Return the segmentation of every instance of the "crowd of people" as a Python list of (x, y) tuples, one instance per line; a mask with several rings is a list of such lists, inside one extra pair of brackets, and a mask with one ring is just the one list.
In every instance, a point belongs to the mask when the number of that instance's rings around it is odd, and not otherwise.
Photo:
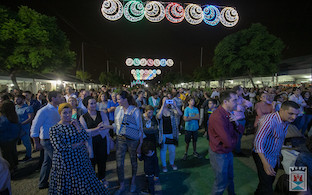
[[(190, 143), (192, 142), (194, 158), (209, 158), (215, 177), (214, 183), (212, 187), (212, 194), (222, 194), (226, 190), (231, 194), (235, 194), (234, 179), (233, 155), (240, 157), (246, 156), (241, 149), (241, 138), (245, 132), (255, 134), (254, 145), (251, 152), (257, 168), (259, 183), (255, 194), (273, 194), (273, 183), (280, 163), (279, 159), (282, 147), (286, 138), (287, 130), (291, 124), (307, 141), (311, 137), (312, 115), (312, 87), (268, 87), (253, 89), (249, 89), (238, 86), (228, 89), (216, 88), (209, 92), (202, 89), (188, 89), (169, 87), (161, 87), (153, 89), (143, 88), (133, 88), (109, 89), (106, 85), (97, 90), (84, 90), (76, 91), (68, 85), (63, 91), (38, 91), (37, 95), (29, 91), (17, 91), (3, 92), (0, 97), (0, 147), (2, 156), (9, 164), (8, 168), (12, 175), (16, 171), (18, 163), (16, 146), (20, 141), (25, 146), (26, 152), (23, 162), (31, 161), (33, 152), (40, 151), (40, 175), (38, 189), (49, 188), (49, 194), (108, 194), (109, 183), (106, 179), (106, 163), (111, 151), (116, 150), (116, 166), (119, 188), (115, 193), (120, 194), (126, 190), (124, 177), (125, 155), (129, 151), (132, 170), (130, 192), (137, 192), (136, 177), (138, 166), (137, 159), (144, 161), (144, 169), (146, 180), (144, 192), (155, 195), (155, 184), (158, 180), (160, 171), (167, 173), (169, 168), (174, 171), (180, 169), (175, 165), (176, 151), (180, 135), (184, 133), (185, 153), (181, 160), (188, 160)], [(203, 127), (205, 136), (209, 142), (208, 153), (206, 157), (200, 155), (197, 151), (198, 130)], [(312, 159), (311, 151), (305, 151), (305, 159), (300, 162), (312, 169), (308, 161)], [(1, 191), (11, 191), (10, 186), (7, 181)], [(1, 164), (0, 168), (7, 167), (4, 160), (0, 159)], [(158, 162), (157, 149), (159, 148), (160, 167)], [(170, 156), (167, 162), (167, 152)]]

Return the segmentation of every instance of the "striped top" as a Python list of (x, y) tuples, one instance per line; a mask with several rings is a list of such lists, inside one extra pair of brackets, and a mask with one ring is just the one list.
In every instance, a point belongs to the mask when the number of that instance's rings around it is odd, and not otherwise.
[(276, 166), (281, 150), (284, 141), (287, 133), (288, 123), (283, 122), (278, 112), (276, 112), (264, 116), (260, 120), (258, 128), (254, 142), (254, 151), (257, 153), (263, 153), (265, 157), (268, 162), (273, 168)]

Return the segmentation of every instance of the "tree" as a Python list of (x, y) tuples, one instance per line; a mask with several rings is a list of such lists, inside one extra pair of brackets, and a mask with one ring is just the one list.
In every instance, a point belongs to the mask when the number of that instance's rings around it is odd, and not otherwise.
[(282, 40), (271, 34), (267, 31), (266, 27), (258, 23), (256, 24), (252, 24), (250, 28), (243, 30), (239, 31), (224, 38), (217, 46), (215, 50), (215, 55), (213, 59), (214, 65), (212, 72), (213, 72), (215, 76), (220, 78), (238, 76), (248, 76), (251, 81), (253, 86), (255, 87), (252, 77), (257, 76), (264, 76), (271, 75), (277, 72), (279, 66), (277, 66), (281, 59), (281, 55), (282, 51), (285, 47)]
[(76, 72), (76, 78), (77, 78), (83, 81), (84, 82), (90, 79), (91, 78), (91, 74), (89, 72), (77, 71)]
[(120, 85), (124, 83), (124, 80), (119, 76), (115, 73), (107, 72), (101, 72), (100, 77), (99, 75), (99, 80), (101, 84), (104, 84), (113, 86)]
[(204, 66), (202, 67), (197, 67), (193, 72), (193, 76), (192, 80), (197, 81), (195, 82), (203, 81), (207, 81), (212, 79), (211, 73), (210, 72), (210, 68), (212, 67)]
[(75, 53), (69, 49), (69, 42), (64, 32), (58, 29), (55, 18), (41, 14), (25, 6), (20, 6), (18, 13), (11, 11), (4, 7), (0, 7), (0, 69), (6, 71), (9, 73), (15, 87), (19, 89), (16, 79), (16, 73), (20, 72), (41, 73), (59, 70), (63, 72), (73, 68), (75, 60)]

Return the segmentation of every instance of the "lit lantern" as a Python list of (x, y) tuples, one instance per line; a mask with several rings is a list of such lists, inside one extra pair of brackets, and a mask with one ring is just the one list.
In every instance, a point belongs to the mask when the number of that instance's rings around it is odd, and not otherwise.
[(113, 21), (115, 21), (121, 18), (123, 14), (123, 7), (122, 3), (118, 0), (105, 0), (102, 5), (101, 11), (103, 16), (107, 19)]
[(209, 25), (214, 26), (218, 24), (220, 20), (220, 12), (217, 7), (210, 5), (209, 5), (205, 7), (203, 11), (204, 17), (204, 19), (203, 19), (205, 23)]
[(144, 58), (143, 57), (140, 61), (141, 66), (146, 66), (147, 64), (147, 60)]
[(189, 4), (185, 9), (185, 19), (191, 24), (196, 25), (202, 22), (203, 18), (203, 12), (202, 8), (198, 5), (194, 4)]
[(159, 75), (161, 74), (161, 70), (159, 69), (157, 69), (156, 74)]
[(154, 61), (154, 65), (157, 67), (160, 66), (160, 60), (159, 59), (155, 59)]
[(133, 68), (131, 71), (131, 74), (135, 74), (136, 72)]
[(153, 66), (154, 64), (154, 60), (152, 59), (148, 59), (147, 62), (148, 67), (149, 66)]
[(229, 7), (225, 7), (221, 12), (220, 21), (224, 26), (228, 27), (232, 27), (236, 25), (239, 19), (239, 17), (237, 11), (233, 8)]
[(172, 59), (168, 59), (166, 62), (167, 66), (172, 67), (174, 63)]
[(125, 63), (126, 63), (127, 66), (132, 66), (133, 64), (133, 59), (131, 58), (127, 58)]
[(167, 20), (173, 23), (178, 23), (182, 22), (185, 16), (184, 10), (182, 6), (180, 4), (176, 3), (172, 3), (168, 4), (165, 11)]
[(141, 1), (137, 1), (133, 0), (128, 2), (127, 2), (124, 7), (124, 15), (126, 19), (132, 22), (137, 22), (143, 19), (144, 15), (144, 6), (142, 2)]
[(166, 59), (161, 59), (160, 61), (160, 65), (163, 67), (167, 66), (166, 65)]
[(133, 59), (133, 63), (135, 66), (139, 66), (140, 64), (140, 59), (139, 58), (135, 58)]
[(155, 1), (150, 1), (152, 2), (148, 2), (145, 7), (145, 15), (146, 19), (147, 19), (152, 22), (159, 22), (164, 19), (165, 15), (165, 9), (163, 5), (159, 2)]

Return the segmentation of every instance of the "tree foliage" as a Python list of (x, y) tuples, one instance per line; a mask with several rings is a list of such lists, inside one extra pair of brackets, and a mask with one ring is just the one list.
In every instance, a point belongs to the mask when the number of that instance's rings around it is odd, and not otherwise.
[(102, 84), (108, 85), (115, 86), (119, 85), (124, 84), (124, 80), (119, 76), (115, 73), (107, 72), (101, 72), (101, 73), (99, 77), (99, 82)]
[(82, 72), (84, 71), (76, 71), (76, 78), (77, 78), (85, 82), (86, 81), (90, 79), (91, 78), (91, 74), (88, 72), (84, 72), (86, 71)]
[(278, 70), (278, 66), (277, 66), (281, 59), (281, 55), (282, 51), (285, 47), (282, 40), (271, 34), (267, 31), (266, 27), (262, 25), (257, 23), (258, 24), (252, 24), (250, 28), (239, 31), (224, 38), (217, 46), (215, 50), (215, 55), (213, 59), (214, 64), (212, 71), (216, 77), (222, 77), (245, 76), (249, 76), (252, 81), (252, 76), (263, 76), (270, 75), (274, 73)]
[(212, 68), (208, 66), (204, 66), (202, 67), (198, 67), (195, 69), (194, 69), (193, 73), (193, 77), (192, 79), (197, 82), (202, 81), (206, 81), (211, 80), (213, 79), (210, 69)]
[(75, 60), (75, 53), (69, 49), (69, 42), (64, 32), (63, 32), (57, 27), (56, 18), (41, 14), (25, 6), (20, 6), (18, 12), (18, 13), (10, 11), (4, 7), (0, 7), (0, 65), (1, 69), (9, 72), (11, 76), (15, 76), (15, 72), (24, 72), (26, 71), (31, 73), (38, 72), (46, 72), (58, 70), (63, 72), (73, 67)]

